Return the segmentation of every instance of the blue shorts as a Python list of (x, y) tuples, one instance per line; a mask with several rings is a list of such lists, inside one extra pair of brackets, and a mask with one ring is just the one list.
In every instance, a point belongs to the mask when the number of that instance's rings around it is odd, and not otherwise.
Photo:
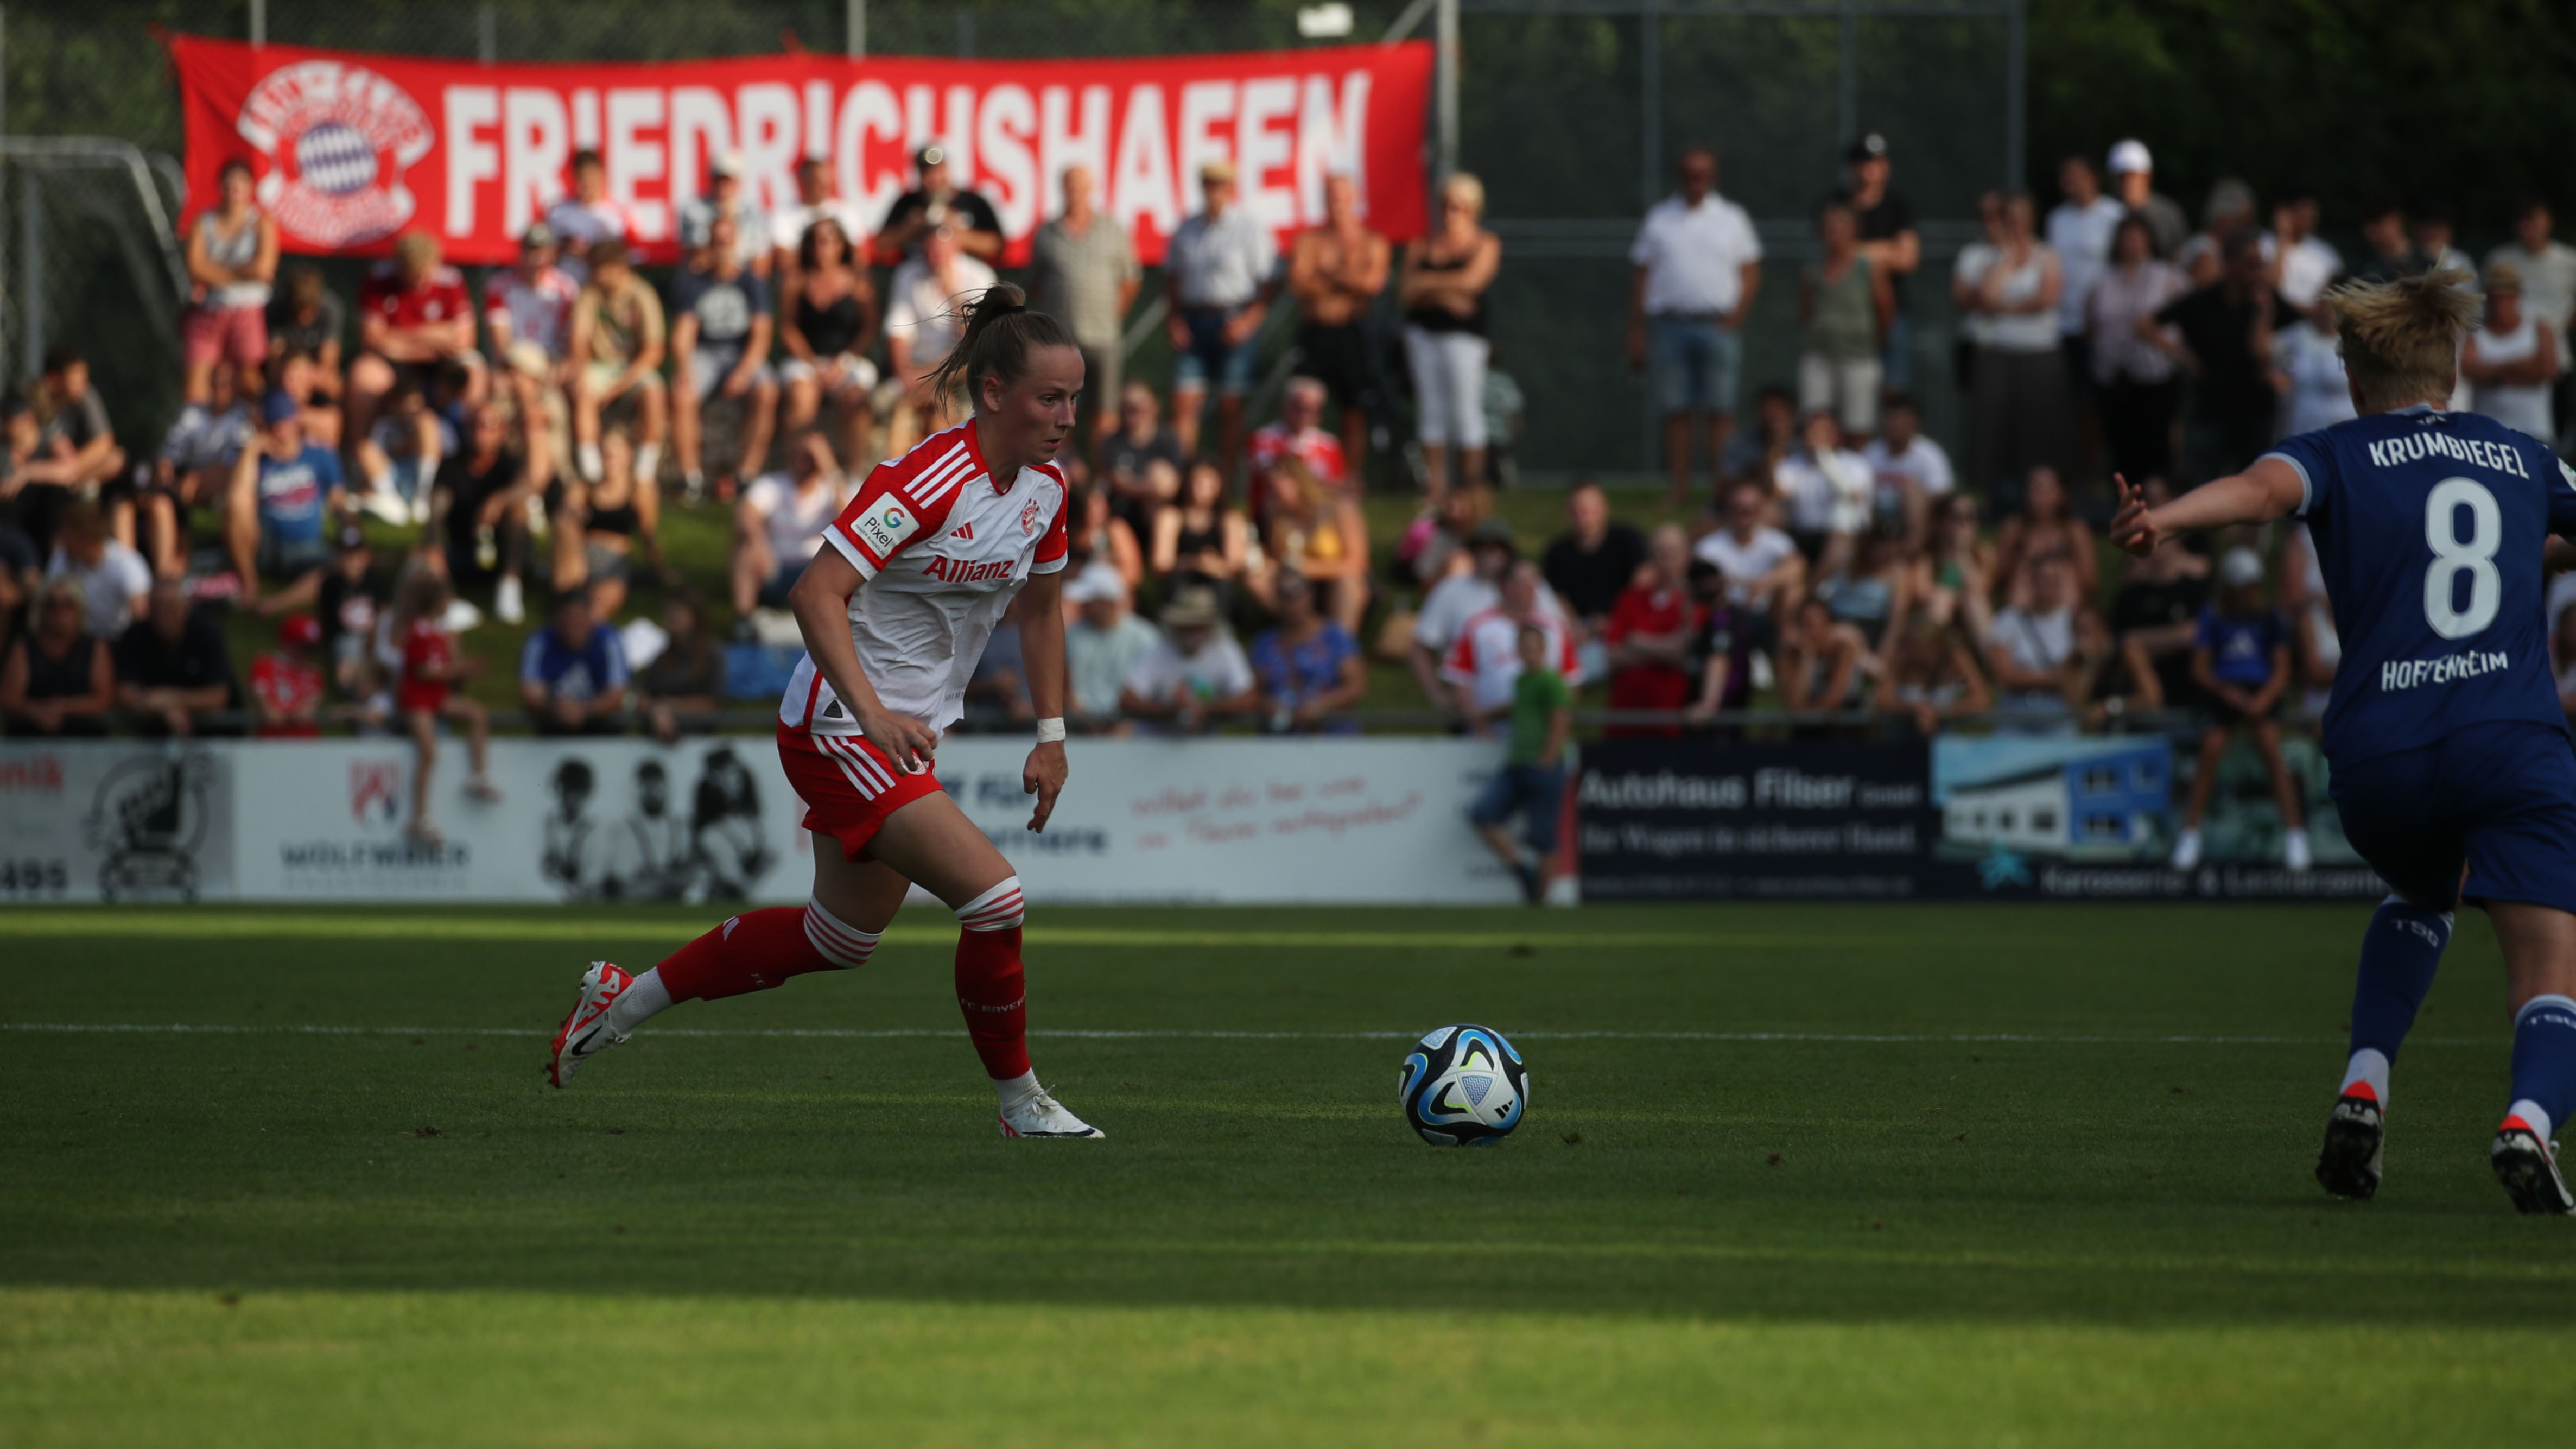
[(1650, 361), (1656, 398), (1663, 413), (1667, 416), (1696, 410), (1731, 416), (1736, 410), (1741, 359), (1741, 337), (1710, 320), (1662, 314), (1648, 319)]
[(1238, 344), (1227, 344), (1222, 329), (1241, 309), (1185, 309), (1183, 319), (1190, 345), (1174, 358), (1174, 387), (1205, 392), (1211, 385), (1221, 396), (1240, 396), (1250, 390), (1254, 379), (1259, 328)]
[(1501, 826), (1516, 813), (1524, 815), (1524, 838), (1532, 850), (1543, 857), (1553, 853), (1557, 842), (1565, 778), (1563, 766), (1550, 767), (1527, 764), (1506, 764), (1500, 767), (1468, 811), (1470, 821), (1483, 826)]
[(2421, 906), (2449, 910), (2460, 900), (2531, 903), (2576, 913), (2576, 754), (2565, 731), (2531, 721), (2500, 721), (2464, 728), (2431, 745), (2389, 754), (2333, 770), (2332, 791), (2348, 842), (2395, 890)]

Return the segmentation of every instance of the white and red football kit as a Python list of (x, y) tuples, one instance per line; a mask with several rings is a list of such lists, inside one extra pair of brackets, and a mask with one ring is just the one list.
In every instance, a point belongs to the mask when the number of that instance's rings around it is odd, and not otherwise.
[(471, 304), (462, 273), (452, 266), (437, 266), (419, 287), (407, 286), (398, 263), (390, 260), (376, 264), (362, 281), (359, 293), (360, 313), (376, 315), (397, 330), (448, 322), (471, 315)]
[[(1068, 560), (1067, 484), (1051, 464), (1022, 469), (1014, 479), (1000, 480), (986, 470), (971, 422), (928, 438), (901, 458), (878, 465), (822, 537), (857, 569), (865, 583), (851, 598), (848, 618), (860, 665), (887, 710), (941, 730), (962, 716), (964, 692), (988, 640), (1018, 589), (1034, 574), (1059, 572)], [(892, 811), (940, 787), (930, 773), (905, 774), (870, 740), (809, 657), (800, 661), (780, 706), (778, 735), (782, 764), (808, 809), (804, 828), (834, 835), (855, 858)]]
[[(1443, 679), (1470, 686), (1477, 709), (1490, 711), (1509, 704), (1522, 666), (1517, 647), (1522, 622), (1498, 608), (1485, 610), (1469, 619), (1451, 644), (1440, 671)], [(1561, 619), (1547, 609), (1534, 610), (1530, 620), (1548, 634), (1547, 653), (1569, 686), (1580, 683), (1580, 664), (1570, 632)]]

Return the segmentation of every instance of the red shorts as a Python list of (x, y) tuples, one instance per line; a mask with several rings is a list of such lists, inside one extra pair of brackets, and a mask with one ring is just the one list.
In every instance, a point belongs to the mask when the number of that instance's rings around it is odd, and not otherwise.
[(444, 679), (424, 680), (405, 677), (399, 682), (396, 692), (397, 709), (407, 713), (417, 711), (436, 713), (441, 711), (451, 692), (451, 682)]
[(224, 308), (201, 306), (189, 310), (182, 322), (183, 359), (189, 366), (208, 365), (230, 358), (246, 371), (265, 365), (267, 348), (264, 311), (258, 307)]
[(929, 770), (908, 774), (900, 772), (877, 746), (860, 736), (814, 735), (804, 728), (781, 723), (776, 731), (781, 764), (792, 788), (808, 807), (802, 827), (838, 839), (848, 859), (866, 859), (868, 844), (893, 812), (942, 788)]

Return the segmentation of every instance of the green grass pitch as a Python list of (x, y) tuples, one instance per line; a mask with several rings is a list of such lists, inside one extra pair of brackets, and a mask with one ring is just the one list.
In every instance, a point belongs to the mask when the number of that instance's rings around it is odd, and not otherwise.
[[(1006, 1143), (952, 1007), (946, 918), (915, 910), (865, 971), (669, 1013), (559, 1093), (540, 1081), (544, 1043), (590, 955), (644, 966), (712, 921), (710, 911), (17, 911), (0, 915), (0, 1445), (480, 1445), (2498, 1445), (2564, 1432), (2576, 1321), (2576, 1224), (2515, 1218), (2483, 1159), (2504, 1091), (2508, 1036), (2492, 934), (2469, 916), (2397, 1076), (2389, 1184), (2368, 1206), (2326, 1200), (2308, 1173), (2337, 1070), (2360, 908), (1737, 907), (1551, 912), (1039, 909), (1029, 943), (1039, 1071), (1106, 1142)], [(1392, 1101), (1405, 1036), (1462, 1019), (1509, 1032), (1530, 1060), (1533, 1106), (1519, 1135), (1494, 1150), (1433, 1150), (1410, 1137)]]

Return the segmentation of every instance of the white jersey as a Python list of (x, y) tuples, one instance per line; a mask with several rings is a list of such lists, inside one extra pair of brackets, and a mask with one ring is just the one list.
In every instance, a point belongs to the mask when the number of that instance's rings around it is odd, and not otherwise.
[[(1023, 469), (1006, 485), (987, 474), (971, 421), (926, 439), (904, 456), (878, 465), (846, 508), (823, 531), (823, 538), (855, 566), (865, 583), (851, 598), (848, 617), (860, 665), (887, 710), (941, 730), (961, 717), (963, 694), (993, 630), (1019, 588), (1034, 574), (1061, 572), (1069, 556), (1068, 485), (1052, 464)], [(800, 661), (780, 705), (781, 724), (824, 736), (862, 733), (808, 656)]]

